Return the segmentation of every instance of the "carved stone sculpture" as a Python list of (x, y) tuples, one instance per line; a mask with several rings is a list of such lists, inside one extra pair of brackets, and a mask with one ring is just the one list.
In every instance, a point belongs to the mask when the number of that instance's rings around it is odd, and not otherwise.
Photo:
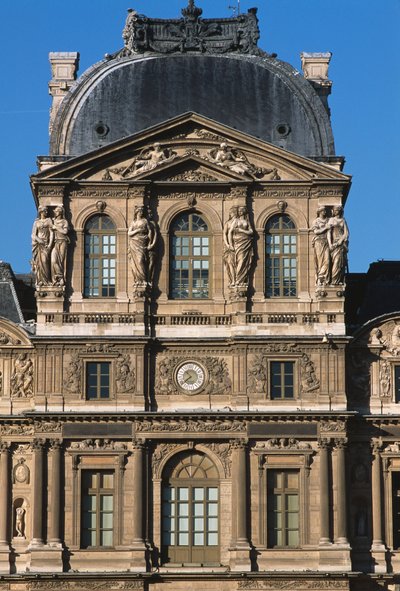
[(80, 392), (81, 385), (82, 362), (76, 353), (71, 358), (69, 365), (66, 372), (66, 376), (64, 380), (64, 388), (69, 392), (75, 394)]
[(229, 146), (226, 142), (222, 142), (220, 146), (209, 151), (206, 158), (213, 163), (224, 168), (227, 168), (233, 172), (243, 176), (247, 176), (253, 178), (265, 177), (265, 175), (269, 174), (271, 180), (280, 180), (280, 176), (279, 176), (276, 168), (268, 169), (258, 168), (251, 164), (243, 152)]
[(260, 355), (256, 355), (253, 361), (249, 370), (249, 385), (252, 391), (259, 393), (266, 393), (267, 389), (268, 375), (268, 365), (267, 360), (264, 356)]
[(390, 395), (391, 381), (391, 368), (390, 364), (386, 361), (382, 361), (380, 365), (379, 377), (380, 383), (380, 398), (386, 398)]
[(347, 258), (349, 233), (346, 221), (343, 217), (343, 209), (340, 205), (333, 208), (333, 214), (328, 223), (328, 233), (327, 235), (329, 247), (331, 255), (331, 284), (336, 285), (343, 284), (347, 265)]
[(69, 225), (64, 215), (64, 208), (61, 206), (57, 206), (54, 211), (53, 227), (54, 237), (54, 244), (51, 253), (51, 272), (52, 284), (56, 286), (65, 286), (65, 275), (67, 250), (69, 242), (68, 234), (69, 230)]
[(318, 217), (314, 220), (311, 228), (314, 234), (312, 242), (314, 250), (314, 255), (316, 278), (316, 286), (322, 286), (330, 284), (331, 257), (328, 239), (328, 233), (329, 229), (328, 224), (328, 217), (326, 207), (320, 207), (317, 211)]
[(14, 370), (11, 376), (11, 398), (27, 398), (33, 396), (33, 363), (26, 353), (22, 353), (15, 359)]
[(188, 0), (188, 6), (182, 10), (182, 19), (157, 20), (146, 17), (135, 10), (129, 10), (122, 36), (124, 41), (124, 49), (117, 53), (115, 57), (126, 56), (147, 51), (155, 51), (159, 53), (181, 53), (197, 51), (203, 53), (219, 54), (228, 52), (233, 52), (257, 55), (267, 55), (256, 46), (260, 35), (256, 8), (250, 8), (246, 14), (241, 14), (234, 18), (216, 19), (201, 19), (202, 9), (196, 6), (193, 0)]
[(160, 143), (156, 142), (149, 148), (145, 148), (131, 161), (129, 165), (124, 168), (108, 169), (104, 175), (103, 180), (113, 180), (114, 178), (127, 179), (133, 178), (139, 174), (150, 171), (167, 162), (174, 160), (177, 156), (176, 152), (167, 147), (163, 147)]
[(13, 484), (29, 484), (30, 478), (30, 470), (26, 465), (26, 461), (24, 458), (20, 458), (17, 463), (14, 467), (13, 472)]
[(25, 514), (26, 512), (25, 507), (21, 506), (16, 508), (15, 513), (16, 513), (15, 520), (15, 528), (17, 533), (17, 537), (20, 537), (25, 538)]
[(122, 393), (126, 393), (135, 391), (135, 370), (131, 367), (131, 363), (129, 355), (120, 355), (116, 362), (116, 386), (117, 392)]
[(243, 292), (241, 295), (246, 294), (248, 285), (249, 275), (253, 258), (253, 237), (254, 233), (250, 223), (246, 206), (231, 207), (230, 216), (224, 227), (224, 238), (225, 246), (224, 261), (230, 281), (230, 287)]
[(128, 256), (130, 263), (133, 279), (134, 292), (138, 295), (144, 295), (148, 287), (151, 287), (154, 270), (156, 255), (155, 249), (157, 238), (157, 229), (153, 220), (149, 220), (145, 215), (145, 208), (142, 206), (136, 206), (134, 213), (134, 218), (128, 230), (129, 243), (128, 250)]
[(51, 274), (50, 261), (51, 251), (54, 240), (54, 233), (52, 220), (48, 216), (48, 208), (41, 205), (38, 209), (38, 217), (33, 224), (32, 233), (32, 269), (35, 274), (37, 286), (43, 286), (51, 284)]
[(320, 386), (320, 382), (317, 378), (315, 372), (315, 367), (313, 363), (308, 355), (304, 353), (301, 357), (300, 361), (301, 375), (301, 386), (302, 392), (309, 392), (317, 390)]

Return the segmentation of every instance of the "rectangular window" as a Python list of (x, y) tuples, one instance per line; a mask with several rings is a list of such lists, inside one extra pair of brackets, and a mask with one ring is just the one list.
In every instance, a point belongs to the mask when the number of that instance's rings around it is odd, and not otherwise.
[(107, 470), (98, 471), (92, 470), (83, 470), (82, 477), (81, 546), (83, 548), (113, 547), (114, 509), (114, 475), (113, 471)]
[(400, 402), (400, 365), (395, 365), (394, 368), (394, 390), (395, 402), (398, 403)]
[(110, 399), (110, 362), (87, 362), (86, 367), (86, 400), (101, 399)]
[(267, 496), (268, 518), (267, 526), (268, 536), (268, 547), (272, 548), (277, 547), (298, 547), (300, 543), (299, 485), (299, 470), (268, 470), (267, 479)]
[(294, 362), (288, 361), (273, 361), (270, 365), (270, 394), (272, 400), (279, 399), (294, 399)]

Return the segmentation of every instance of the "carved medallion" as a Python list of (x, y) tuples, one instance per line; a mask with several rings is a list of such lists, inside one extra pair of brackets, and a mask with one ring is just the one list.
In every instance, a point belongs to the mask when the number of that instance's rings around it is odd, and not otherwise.
[(30, 473), (29, 468), (25, 465), (26, 460), (24, 458), (20, 458), (17, 463), (14, 467), (13, 472), (13, 484), (29, 484), (30, 478)]

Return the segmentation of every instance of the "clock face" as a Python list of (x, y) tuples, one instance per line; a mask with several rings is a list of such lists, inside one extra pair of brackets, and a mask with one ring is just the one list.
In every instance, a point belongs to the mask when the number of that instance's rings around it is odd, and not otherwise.
[(205, 382), (205, 371), (198, 363), (192, 362), (186, 362), (178, 367), (176, 374), (176, 380), (180, 388), (188, 393), (197, 393), (203, 386)]

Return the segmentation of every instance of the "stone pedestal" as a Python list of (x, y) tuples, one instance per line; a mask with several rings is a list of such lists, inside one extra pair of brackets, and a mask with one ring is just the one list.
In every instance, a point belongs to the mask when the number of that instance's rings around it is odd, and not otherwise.
[(30, 547), (30, 557), (28, 561), (28, 567), (31, 572), (63, 572), (62, 549), (60, 544), (58, 548), (52, 548), (47, 546), (37, 547)]

